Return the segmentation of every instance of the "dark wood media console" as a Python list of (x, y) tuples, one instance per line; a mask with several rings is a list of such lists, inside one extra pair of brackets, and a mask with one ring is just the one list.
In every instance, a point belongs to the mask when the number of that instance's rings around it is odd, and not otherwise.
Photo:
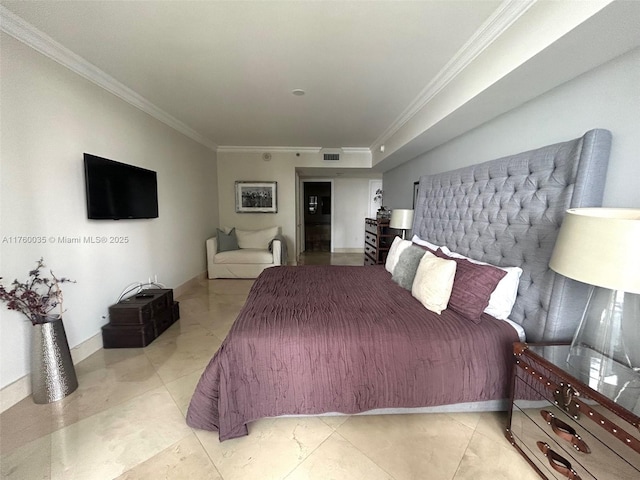
[(179, 304), (173, 300), (173, 291), (169, 289), (146, 289), (137, 294), (109, 307), (109, 324), (102, 326), (103, 348), (138, 348), (147, 346), (161, 334), (179, 318)]

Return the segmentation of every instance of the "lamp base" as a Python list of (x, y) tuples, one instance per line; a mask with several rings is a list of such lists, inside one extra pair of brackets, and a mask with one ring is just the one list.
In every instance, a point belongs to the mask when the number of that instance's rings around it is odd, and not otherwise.
[(580, 347), (586, 347), (607, 357), (611, 358), (632, 369), (640, 371), (640, 317), (640, 295), (616, 290), (612, 290), (592, 286), (589, 295), (587, 305), (579, 326), (572, 341), (569, 358), (579, 352)]
[(628, 410), (640, 415), (640, 373), (602, 354), (584, 346), (579, 346), (571, 348), (568, 358), (567, 372), (574, 376), (583, 383), (607, 397)]
[(586, 308), (569, 350), (567, 361), (570, 368), (583, 382), (596, 389), (640, 389), (640, 295), (596, 287), (592, 287)]

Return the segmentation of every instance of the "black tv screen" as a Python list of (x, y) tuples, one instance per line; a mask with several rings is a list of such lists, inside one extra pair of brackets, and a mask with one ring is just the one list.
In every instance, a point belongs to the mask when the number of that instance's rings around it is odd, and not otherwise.
[(122, 163), (85, 153), (84, 157), (87, 209), (89, 219), (131, 219), (158, 218), (157, 172)]

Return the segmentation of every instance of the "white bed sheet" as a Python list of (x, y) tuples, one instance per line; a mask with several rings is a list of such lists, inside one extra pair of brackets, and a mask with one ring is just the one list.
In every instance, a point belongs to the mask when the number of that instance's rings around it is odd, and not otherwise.
[(526, 337), (525, 332), (522, 326), (508, 319), (506, 319), (502, 321), (504, 321), (508, 323), (517, 331), (519, 338), (520, 342), (524, 342), (526, 341)]

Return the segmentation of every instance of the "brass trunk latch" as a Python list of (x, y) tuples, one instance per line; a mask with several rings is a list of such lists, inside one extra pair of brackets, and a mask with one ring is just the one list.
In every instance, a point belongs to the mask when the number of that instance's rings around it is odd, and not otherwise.
[(560, 383), (559, 387), (554, 392), (554, 400), (556, 404), (575, 419), (579, 419), (579, 404), (572, 399), (579, 396), (579, 392), (573, 388), (570, 384)]

